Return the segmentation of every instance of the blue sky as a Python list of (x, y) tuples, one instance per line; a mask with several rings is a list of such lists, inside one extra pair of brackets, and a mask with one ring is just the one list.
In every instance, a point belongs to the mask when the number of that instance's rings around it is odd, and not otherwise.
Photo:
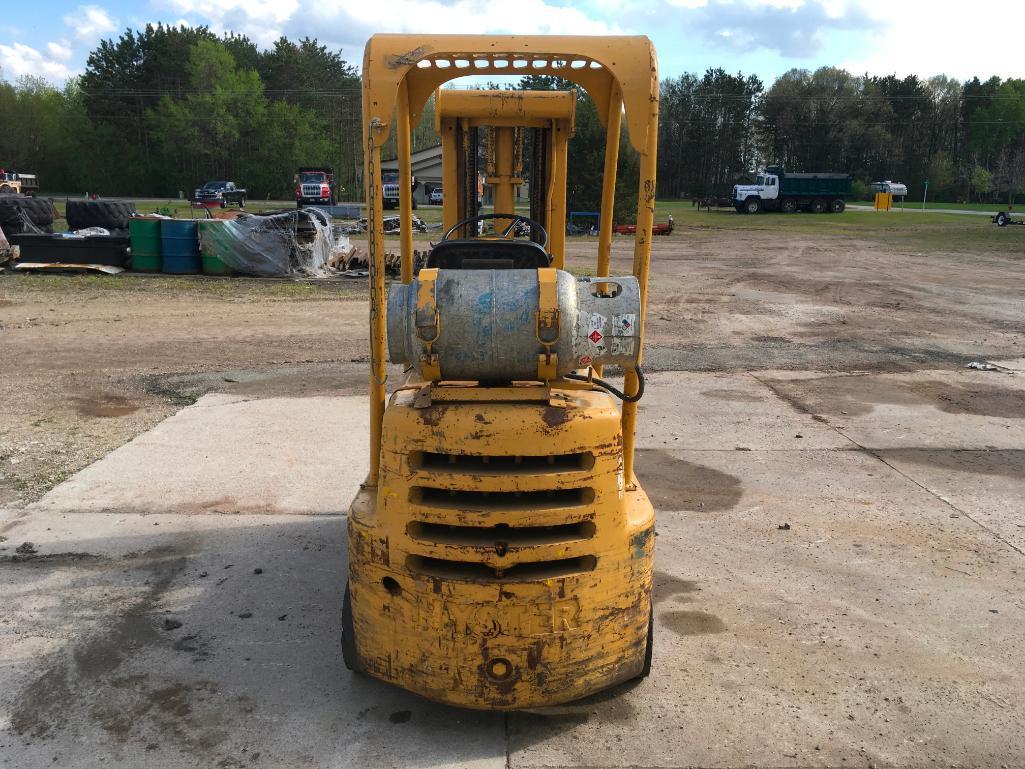
[(813, 69), (822, 65), (843, 66), (855, 72), (931, 75), (1024, 77), (1025, 59), (1021, 52), (1025, 22), (1025, 1), (977, 0), (971, 4), (921, 0), (589, 0), (575, 3), (562, 0), (264, 0), (88, 0), (84, 3), (37, 0), (6, 3), (0, 18), (0, 74), (9, 81), (30, 74), (60, 83), (82, 71), (88, 51), (102, 38), (115, 37), (127, 27), (139, 28), (149, 22), (204, 24), (219, 32), (235, 30), (265, 47), (280, 35), (316, 37), (352, 61), (360, 62), (363, 43), (372, 32), (556, 33), (567, 34), (647, 34), (656, 43), (662, 76), (716, 67), (756, 74), (767, 81), (793, 67)]

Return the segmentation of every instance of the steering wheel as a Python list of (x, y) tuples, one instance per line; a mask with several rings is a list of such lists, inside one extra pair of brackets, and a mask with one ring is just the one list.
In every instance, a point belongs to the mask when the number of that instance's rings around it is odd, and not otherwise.
[(542, 248), (546, 248), (549, 239), (547, 231), (541, 224), (525, 216), (514, 214), (486, 213), (467, 218), (458, 222), (446, 231), (440, 242), (446, 242), (452, 234), (463, 227), (475, 224), (482, 221), (499, 219), (511, 221), (500, 234), (502, 238), (508, 238), (509, 234), (517, 223), (522, 222), (530, 226), (532, 235), (535, 231), (539, 231), (544, 239), (539, 244)]

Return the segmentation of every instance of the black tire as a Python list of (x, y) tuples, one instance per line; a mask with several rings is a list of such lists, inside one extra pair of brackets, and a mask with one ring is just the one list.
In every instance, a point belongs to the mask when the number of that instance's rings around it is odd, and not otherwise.
[(830, 204), (830, 212), (838, 214), (844, 212), (846, 205), (845, 200), (838, 198), (833, 200)]
[(783, 213), (795, 213), (798, 209), (798, 204), (796, 199), (792, 198), (784, 198), (781, 205), (781, 209)]
[(135, 213), (135, 208), (133, 202), (116, 200), (68, 200), (66, 210), (66, 215), (69, 230), (76, 230), (91, 227), (102, 227), (108, 229), (127, 229), (128, 221)]
[(649, 602), (649, 620), (647, 634), (643, 667), (637, 678), (642, 679), (648, 677), (651, 671), (653, 655), (654, 619), (653, 610), (653, 602)]
[(995, 221), (998, 227), (1005, 227), (1009, 224), (1010, 220), (1010, 216), (1005, 212), (999, 212), (996, 216)]
[(300, 210), (303, 209), (304, 205), (302, 201), (297, 201), (296, 208)]
[(246, 200), (244, 197), (239, 199), (239, 208), (244, 210), (245, 206)]
[(342, 611), (342, 629), (341, 644), (344, 664), (347, 669), (354, 672), (362, 672), (362, 668), (359, 662), (355, 640), (354, 625), (351, 604), (351, 596), (349, 584), (347, 579), (344, 593)]
[(817, 214), (824, 213), (827, 209), (827, 205), (825, 200), (821, 199), (814, 199), (811, 204), (811, 211)]
[(414, 196), (412, 200), (412, 210), (417, 210), (417, 208), (418, 204)]
[(24, 223), (25, 219), (38, 229), (52, 232), (52, 224), (57, 215), (52, 199), (46, 198), (36, 198), (5, 194), (0, 197), (0, 225), (7, 233), (19, 233), (25, 230), (32, 231)]
[(745, 201), (743, 207), (745, 212), (749, 214), (756, 214), (760, 212), (762, 206), (759, 198), (750, 198)]
[(40, 226), (52, 224), (57, 215), (52, 199), (46, 198), (35, 198), (17, 195), (6, 195), (0, 199), (0, 223), (6, 223), (10, 224), (20, 222), (23, 213), (34, 225)]

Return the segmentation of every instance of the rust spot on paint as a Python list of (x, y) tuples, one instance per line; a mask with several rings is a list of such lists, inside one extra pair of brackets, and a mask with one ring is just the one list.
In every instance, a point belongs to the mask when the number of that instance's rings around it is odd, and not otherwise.
[(440, 423), (449, 407), (442, 405), (433, 405), (422, 410), (418, 416), (422, 424), (433, 427), (437, 427)]
[(410, 66), (416, 64), (428, 51), (427, 46), (421, 46), (401, 54), (391, 55), (386, 58), (386, 66), (392, 69), (396, 69), (405, 66)]
[(548, 406), (542, 411), (542, 418), (546, 425), (553, 428), (558, 427), (566, 423), (570, 418), (569, 411), (566, 409)]
[(527, 666), (532, 670), (536, 669), (540, 661), (543, 649), (543, 641), (537, 640), (533, 645), (528, 648), (527, 655)]

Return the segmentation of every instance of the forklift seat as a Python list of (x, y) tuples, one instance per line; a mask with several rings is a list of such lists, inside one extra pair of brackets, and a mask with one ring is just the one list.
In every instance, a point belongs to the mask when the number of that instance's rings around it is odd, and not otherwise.
[(541, 245), (532, 241), (504, 239), (470, 239), (447, 240), (434, 245), (428, 256), (426, 266), (430, 268), (455, 269), (534, 269), (551, 267), (552, 258)]

